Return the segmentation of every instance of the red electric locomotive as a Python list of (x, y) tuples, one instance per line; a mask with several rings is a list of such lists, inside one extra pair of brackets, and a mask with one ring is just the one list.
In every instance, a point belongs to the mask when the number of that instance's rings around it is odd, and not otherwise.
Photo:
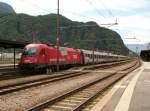
[(56, 70), (57, 60), (57, 56), (59, 56), (58, 58), (59, 62), (59, 66), (62, 67), (77, 65), (84, 63), (81, 55), (82, 54), (80, 50), (72, 49), (74, 48), (59, 47), (58, 55), (57, 54), (57, 48), (54, 46), (49, 46), (45, 44), (28, 44), (24, 49), (22, 54), (20, 63), (19, 64), (19, 70), (25, 72), (30, 72), (30, 71), (34, 72), (39, 71), (43, 71), (47, 70), (49, 71)]
[(57, 62), (57, 56), (58, 56), (59, 64), (60, 68), (74, 66), (84, 64), (82, 65), (97, 64), (107, 62), (116, 61), (120, 60), (129, 59), (127, 56), (117, 55), (110, 53), (93, 51), (80, 49), (80, 50), (75, 49), (71, 48), (63, 47), (59, 47), (58, 55), (57, 53), (57, 47), (44, 44), (28, 44), (24, 49), (22, 54), (20, 64), (19, 62), (19, 67), (20, 71), (26, 72), (47, 71), (54, 71), (56, 70)]

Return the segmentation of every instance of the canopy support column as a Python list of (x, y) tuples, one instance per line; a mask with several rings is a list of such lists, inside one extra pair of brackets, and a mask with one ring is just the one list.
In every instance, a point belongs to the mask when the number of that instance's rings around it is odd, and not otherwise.
[(16, 65), (16, 58), (15, 47), (14, 50), (14, 70), (16, 68), (15, 63)]

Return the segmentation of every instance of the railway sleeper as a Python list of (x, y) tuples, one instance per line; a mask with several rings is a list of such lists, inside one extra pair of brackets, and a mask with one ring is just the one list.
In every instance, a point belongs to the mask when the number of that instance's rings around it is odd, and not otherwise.
[(79, 104), (79, 102), (77, 103), (73, 103), (61, 101), (62, 102), (57, 103), (57, 105), (63, 105), (71, 107), (70, 106), (72, 107), (77, 105), (78, 104)]
[(52, 111), (54, 110), (55, 111), (70, 111), (74, 108), (71, 107), (63, 106), (56, 105), (54, 105), (48, 108), (49, 111), (53, 110)]

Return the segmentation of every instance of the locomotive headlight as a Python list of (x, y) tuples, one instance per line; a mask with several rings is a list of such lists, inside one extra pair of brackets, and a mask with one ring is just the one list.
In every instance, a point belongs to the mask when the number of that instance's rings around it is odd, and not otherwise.
[(22, 62), (26, 63), (30, 63), (32, 61), (28, 59), (26, 59)]

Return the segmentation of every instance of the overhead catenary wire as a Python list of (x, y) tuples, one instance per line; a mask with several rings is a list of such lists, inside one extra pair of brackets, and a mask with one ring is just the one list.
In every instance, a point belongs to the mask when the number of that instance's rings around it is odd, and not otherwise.
[(40, 7), (40, 6), (28, 1), (22, 0), (21, 1), (23, 2), (31, 5), (37, 8), (47, 12), (49, 13), (53, 13), (52, 12), (44, 8)]
[(98, 14), (104, 18), (106, 18), (99, 10), (90, 0), (86, 0), (96, 11)]
[(118, 24), (117, 21), (118, 23), (117, 18), (118, 17), (114, 17), (116, 16), (112, 13), (111, 9), (108, 8), (103, 1), (104, 0), (98, 0), (98, 2), (100, 2), (105, 9), (106, 11), (107, 9), (108, 14), (114, 18), (116, 18), (116, 22), (112, 25), (108, 26), (108, 28), (113, 26), (114, 24)]
[[(80, 14), (73, 12), (66, 10), (68, 11), (64, 10), (61, 9), (60, 11), (63, 10), (61, 11), (67, 12), (74, 15), (79, 17), (80, 16), (81, 17), (88, 18), (94, 21), (98, 21), (101, 22), (101, 21), (92, 17), (87, 16), (82, 14)], [(22, 2), (32, 5), (32, 6), (47, 12), (50, 13), (54, 13), (52, 12), (47, 9), (40, 7), (40, 6), (30, 2), (29, 1), (21, 0)], [(58, 9), (54, 9), (52, 10), (56, 10)]]
[(107, 9), (108, 14), (113, 17), (115, 17), (111, 10), (111, 9), (108, 8), (103, 1), (104, 0), (98, 0), (98, 2), (100, 2), (103, 6), (105, 9), (106, 11)]
[[(100, 25), (97, 24), (89, 25), (85, 24), (87, 25), (83, 25), (71, 26), (63, 26), (59, 28), (62, 29), (66, 29), (71, 28), (75, 28), (88, 27), (98, 27)], [(107, 25), (105, 26), (110, 27), (117, 24), (118, 23), (110, 23), (106, 24), (99, 24), (102, 25)]]
[[(97, 13), (105, 19), (106, 17), (102, 14), (104, 13), (100, 13), (102, 12), (89, 0), (85, 0), (96, 10)], [(101, 25), (106, 25), (107, 27), (108, 28), (115, 25), (118, 25), (117, 20), (117, 18), (115, 23), (100, 24)], [(108, 12), (111, 14), (112, 14), (110, 11)], [(107, 10), (108, 10), (108, 9), (107, 8)]]
[(67, 12), (74, 15), (80, 17), (78, 16), (82, 17), (87, 18), (93, 21), (96, 21), (103, 22), (101, 21), (100, 20), (93, 17), (91, 17), (81, 14), (69, 11), (64, 10), (62, 11)]

